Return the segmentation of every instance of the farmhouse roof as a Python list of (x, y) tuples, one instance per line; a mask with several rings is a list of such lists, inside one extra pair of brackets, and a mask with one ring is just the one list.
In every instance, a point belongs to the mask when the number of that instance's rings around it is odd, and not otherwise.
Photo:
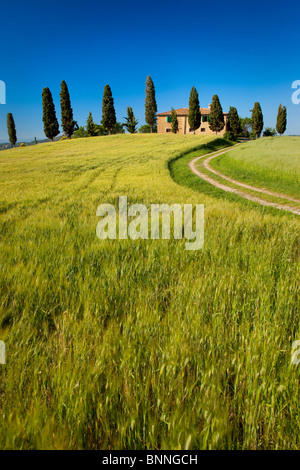
[[(178, 116), (188, 116), (189, 112), (189, 108), (180, 108), (175, 110)], [(201, 115), (209, 115), (211, 111), (210, 110), (209, 108), (200, 108)], [(167, 111), (167, 112), (158, 113), (157, 116), (169, 116), (171, 115), (171, 111)], [(227, 113), (223, 113), (224, 115), (229, 114)]]

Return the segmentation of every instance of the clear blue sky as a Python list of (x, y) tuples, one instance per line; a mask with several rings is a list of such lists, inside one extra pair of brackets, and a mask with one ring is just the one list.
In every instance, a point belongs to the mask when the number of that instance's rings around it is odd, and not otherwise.
[(53, 1), (17, 1), (1, 3), (1, 35), (0, 80), (5, 81), (7, 89), (6, 105), (0, 105), (0, 141), (7, 141), (6, 114), (12, 112), (15, 119), (19, 142), (43, 137), (41, 93), (44, 87), (49, 87), (55, 100), (57, 114), (60, 121), (59, 94), (61, 81), (65, 79), (69, 88), (75, 119), (83, 126), (90, 110), (96, 122), (100, 122), (103, 90), (105, 84), (110, 84), (113, 93), (118, 120), (122, 122), (129, 104), (142, 124), (144, 123), (144, 93), (146, 76), (151, 75), (155, 85), (159, 112), (187, 106), (191, 86), (197, 87), (201, 106), (207, 107), (213, 94), (218, 94), (224, 110), (234, 105), (242, 116), (249, 115), (255, 101), (261, 101), (266, 126), (274, 127), (279, 103), (286, 105), (288, 110), (288, 134), (300, 134), (300, 105), (291, 104), (292, 82), (300, 78), (299, 42), (300, 36), (300, 0), (285, 1), (253, 0), (248, 2), (236, 1), (202, 1), (178, 0), (145, 2), (139, 1)]

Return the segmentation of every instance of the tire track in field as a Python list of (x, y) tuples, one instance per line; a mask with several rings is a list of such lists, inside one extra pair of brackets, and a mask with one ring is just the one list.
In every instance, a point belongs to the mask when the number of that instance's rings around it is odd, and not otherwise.
[(212, 153), (214, 154), (208, 154), (194, 158), (189, 162), (189, 166), (192, 172), (207, 182), (214, 186), (227, 192), (230, 192), (236, 194), (241, 197), (260, 204), (264, 206), (268, 206), (287, 211), (300, 216), (300, 209), (283, 204), (268, 201), (252, 195), (238, 189), (227, 186), (215, 180), (208, 175), (201, 172), (197, 169), (195, 165), (198, 160), (204, 159), (203, 165), (207, 170), (213, 174), (215, 174), (223, 179), (246, 189), (250, 189), (257, 192), (288, 200), (299, 203), (300, 201), (292, 197), (262, 189), (239, 182), (226, 176), (210, 167), (209, 161), (216, 157), (226, 153), (234, 149), (235, 147)]

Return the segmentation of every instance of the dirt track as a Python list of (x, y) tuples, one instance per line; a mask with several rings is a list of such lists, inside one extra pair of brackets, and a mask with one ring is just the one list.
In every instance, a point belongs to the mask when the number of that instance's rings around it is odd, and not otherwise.
[(210, 160), (220, 155), (227, 153), (235, 148), (236, 146), (212, 154), (208, 154), (194, 158), (189, 164), (189, 166), (193, 173), (214, 186), (227, 192), (230, 192), (236, 194), (245, 199), (247, 199), (265, 206), (268, 206), (287, 211), (295, 214), (300, 215), (300, 209), (283, 204), (267, 201), (235, 188), (232, 188), (215, 180), (206, 174), (200, 172), (195, 165), (199, 159), (204, 159), (203, 166), (209, 171), (227, 181), (246, 189), (250, 189), (257, 192), (296, 202), (300, 204), (300, 201), (290, 196), (288, 196), (260, 188), (257, 188), (237, 181), (224, 175), (216, 170), (212, 169), (209, 165)]

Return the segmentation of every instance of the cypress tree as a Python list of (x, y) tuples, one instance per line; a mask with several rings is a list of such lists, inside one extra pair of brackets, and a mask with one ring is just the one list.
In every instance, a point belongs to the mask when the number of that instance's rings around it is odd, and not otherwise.
[(209, 126), (212, 131), (219, 132), (224, 128), (225, 124), (224, 116), (221, 104), (218, 95), (214, 95), (212, 99), (212, 102), (210, 111), (209, 122)]
[(286, 131), (287, 123), (287, 111), (285, 106), (283, 106), (280, 104), (278, 111), (276, 127), (277, 132), (281, 135), (280, 136)]
[(236, 140), (241, 133), (242, 131), (240, 118), (239, 118), (237, 110), (235, 107), (230, 107), (229, 112), (227, 123), (227, 131), (232, 133), (235, 140)]
[(59, 133), (59, 125), (56, 116), (55, 107), (53, 101), (52, 95), (50, 90), (48, 87), (43, 89), (42, 96), (43, 114), (44, 132), (47, 138), (51, 139), (53, 141), (54, 137), (56, 137)]
[(11, 113), (8, 113), (7, 116), (7, 127), (9, 139), (10, 143), (14, 146), (16, 145), (17, 139), (15, 124), (13, 116)]
[(127, 107), (127, 117), (123, 118), (127, 121), (126, 122), (123, 126), (128, 130), (128, 132), (132, 134), (137, 132), (137, 126), (139, 121), (135, 118), (135, 116), (131, 107)]
[(111, 89), (109, 85), (105, 85), (102, 103), (102, 123), (103, 127), (107, 130), (110, 135), (116, 124), (116, 115), (114, 105), (114, 98), (113, 100)]
[(189, 104), (189, 109), (188, 120), (191, 130), (195, 132), (200, 126), (201, 122), (201, 116), (199, 98), (198, 93), (195, 87), (193, 86), (190, 93)]
[(176, 134), (178, 131), (178, 126), (179, 128), (177, 114), (175, 110), (172, 108), (171, 112), (172, 122), (172, 133)]
[(146, 123), (150, 126), (151, 130), (151, 134), (153, 131), (153, 127), (155, 126), (156, 122), (157, 105), (155, 95), (155, 89), (151, 76), (147, 76), (146, 82), (145, 99), (145, 119)]
[(256, 135), (256, 139), (259, 138), (262, 132), (264, 126), (262, 110), (259, 102), (256, 102), (253, 109), (252, 114), (251, 122), (252, 126), (252, 130), (255, 134)]
[(67, 135), (69, 139), (70, 138), (71, 138), (74, 132), (76, 124), (78, 124), (73, 119), (73, 111), (71, 105), (70, 97), (67, 85), (65, 81), (62, 81), (61, 86), (60, 98), (61, 108), (61, 113), (62, 127), (64, 131), (65, 135)]
[(93, 113), (89, 112), (89, 115), (87, 119), (87, 123), (86, 132), (87, 136), (95, 136), (97, 135), (97, 131), (95, 123), (93, 119), (92, 114)]

